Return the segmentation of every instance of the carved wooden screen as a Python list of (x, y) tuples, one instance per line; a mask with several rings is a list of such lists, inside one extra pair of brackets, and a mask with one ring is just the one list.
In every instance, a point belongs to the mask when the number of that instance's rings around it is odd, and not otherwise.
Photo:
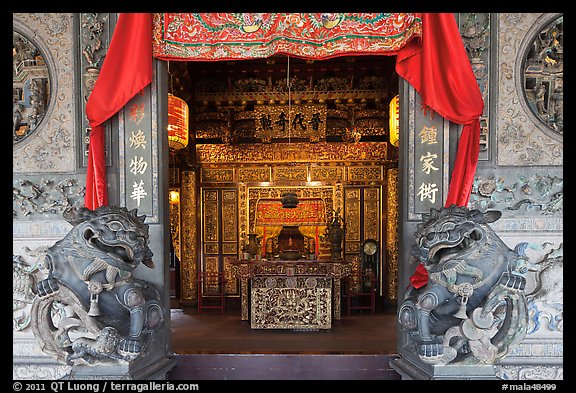
[[(238, 254), (238, 198), (236, 189), (226, 188), (204, 188), (201, 193), (202, 197), (202, 230), (201, 241), (202, 271), (212, 273), (224, 273), (226, 280), (225, 293), (229, 295), (238, 294), (238, 287), (236, 279), (233, 274), (231, 262)], [(203, 287), (203, 293), (208, 294), (217, 290), (217, 288)]]
[[(360, 252), (360, 246), (365, 239), (375, 239), (382, 245), (382, 222), (381, 217), (382, 205), (380, 196), (381, 192), (380, 186), (370, 187), (345, 187), (344, 192), (344, 202), (345, 206), (344, 217), (346, 226), (345, 239), (345, 252), (346, 256), (358, 256)], [(377, 273), (379, 293), (382, 294), (382, 267), (382, 251), (378, 252)], [(374, 176), (377, 176), (379, 181), (382, 177), (382, 167), (374, 167), (376, 171), (363, 174), (368, 177), (370, 173)], [(365, 167), (364, 172), (370, 167)]]

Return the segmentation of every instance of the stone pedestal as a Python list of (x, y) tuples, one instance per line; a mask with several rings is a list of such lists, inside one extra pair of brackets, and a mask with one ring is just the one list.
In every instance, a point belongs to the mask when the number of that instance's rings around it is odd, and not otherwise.
[(116, 364), (99, 364), (94, 366), (86, 365), (81, 365), (73, 366), (70, 371), (63, 379), (80, 380), (165, 380), (167, 372), (173, 368), (177, 363), (176, 359), (158, 354), (156, 355), (149, 355), (130, 362), (120, 362)]
[(417, 363), (402, 357), (390, 361), (390, 367), (400, 374), (403, 380), (499, 380), (495, 374), (495, 369), (493, 365), (429, 365), (421, 362)]

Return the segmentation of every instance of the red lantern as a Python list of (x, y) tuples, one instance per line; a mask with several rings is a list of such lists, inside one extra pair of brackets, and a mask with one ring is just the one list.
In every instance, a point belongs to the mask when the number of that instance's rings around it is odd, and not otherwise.
[(167, 129), (168, 133), (168, 141), (170, 149), (174, 150), (178, 150), (186, 147), (188, 143), (188, 137), (189, 111), (187, 103), (183, 100), (168, 93), (168, 125)]

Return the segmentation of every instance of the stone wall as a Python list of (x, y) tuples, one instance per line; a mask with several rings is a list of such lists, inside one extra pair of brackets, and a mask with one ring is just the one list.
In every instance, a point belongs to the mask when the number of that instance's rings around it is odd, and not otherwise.
[(62, 217), (62, 211), (69, 204), (82, 203), (84, 175), (77, 173), (76, 147), (78, 142), (76, 135), (76, 104), (74, 70), (75, 60), (73, 40), (76, 35), (73, 14), (50, 13), (46, 14), (13, 14), (13, 28), (33, 41), (42, 53), (50, 73), (51, 99), (44, 119), (34, 134), (13, 147), (13, 187), (14, 191), (13, 208), (13, 281), (14, 286), (13, 309), (13, 379), (57, 379), (69, 371), (69, 367), (60, 364), (42, 352), (30, 328), (30, 311), (32, 296), (32, 288), (39, 279), (45, 276), (42, 262), (42, 250), (52, 245), (69, 231), (71, 227)]

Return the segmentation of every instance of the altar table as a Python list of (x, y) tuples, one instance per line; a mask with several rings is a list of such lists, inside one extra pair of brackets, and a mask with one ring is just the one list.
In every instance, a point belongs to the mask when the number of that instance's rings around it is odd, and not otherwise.
[(332, 319), (338, 320), (341, 318), (341, 279), (349, 275), (351, 270), (350, 263), (343, 260), (282, 260), (260, 261), (237, 260), (232, 263), (234, 274), (240, 279), (241, 313), (241, 320), (246, 321), (250, 320), (252, 329), (282, 329), (305, 330), (331, 329)]

